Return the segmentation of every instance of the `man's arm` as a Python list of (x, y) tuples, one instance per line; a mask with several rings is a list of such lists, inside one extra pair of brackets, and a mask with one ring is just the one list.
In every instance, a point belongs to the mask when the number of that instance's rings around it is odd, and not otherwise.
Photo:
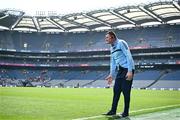
[(127, 80), (132, 80), (133, 76), (132, 70), (134, 65), (132, 56), (128, 46), (126, 42), (122, 41), (121, 47), (122, 51), (126, 57), (128, 66), (128, 72), (126, 76), (127, 78)]
[(113, 80), (113, 78), (115, 75), (115, 70), (116, 68), (115, 61), (112, 56), (111, 54), (110, 63), (110, 74), (104, 79), (107, 80), (109, 85), (111, 85)]
[(112, 54), (111, 53), (110, 66), (110, 74), (113, 78), (115, 76), (116, 64)]

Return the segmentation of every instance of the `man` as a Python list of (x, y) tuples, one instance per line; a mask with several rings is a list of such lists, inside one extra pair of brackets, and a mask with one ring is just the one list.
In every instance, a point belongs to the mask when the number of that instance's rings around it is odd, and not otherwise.
[[(105, 78), (108, 82), (109, 86), (111, 84), (115, 75), (116, 74), (114, 87), (113, 90), (113, 98), (111, 110), (104, 115), (115, 115), (116, 113), (117, 107), (121, 92), (123, 93), (124, 97), (124, 110), (121, 114), (122, 118), (123, 117), (129, 116), (129, 112), (130, 96), (131, 89), (133, 78), (135, 66), (134, 68), (134, 62), (128, 46), (126, 42), (123, 40), (117, 38), (115, 33), (111, 31), (109, 33), (108, 31), (105, 37), (105, 41), (106, 43), (111, 45), (111, 53), (110, 70), (110, 74)], [(114, 72), (117, 72), (117, 75), (116, 73)]]

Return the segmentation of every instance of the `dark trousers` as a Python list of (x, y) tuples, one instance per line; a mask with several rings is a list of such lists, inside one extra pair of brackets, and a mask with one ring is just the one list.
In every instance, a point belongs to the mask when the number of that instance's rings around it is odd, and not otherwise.
[[(121, 93), (122, 92), (124, 96), (124, 113), (128, 114), (129, 112), (130, 96), (131, 91), (132, 83), (133, 80), (126, 80), (126, 75), (128, 71), (128, 69), (126, 68), (119, 67), (121, 68), (119, 69), (115, 79), (115, 82), (113, 90), (114, 95), (113, 96), (112, 108), (110, 109), (115, 112), (116, 112), (118, 104), (118, 103)], [(133, 69), (133, 73), (134, 75), (134, 71)]]

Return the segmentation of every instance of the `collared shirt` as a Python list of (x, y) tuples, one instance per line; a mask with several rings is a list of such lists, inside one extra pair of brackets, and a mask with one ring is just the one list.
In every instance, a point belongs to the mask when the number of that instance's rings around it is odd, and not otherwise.
[(120, 66), (128, 69), (128, 72), (133, 71), (131, 70), (135, 69), (134, 63), (131, 53), (127, 44), (124, 40), (118, 39), (116, 39), (112, 45), (111, 48), (111, 54), (110, 69), (110, 73), (113, 77), (114, 76), (117, 66)]

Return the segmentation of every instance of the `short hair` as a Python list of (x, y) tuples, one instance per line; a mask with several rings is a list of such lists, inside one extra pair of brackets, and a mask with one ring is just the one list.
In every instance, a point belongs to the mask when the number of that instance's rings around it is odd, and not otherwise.
[(109, 31), (105, 34), (109, 34), (109, 35), (114, 37), (116, 39), (117, 38), (115, 32), (111, 31)]

